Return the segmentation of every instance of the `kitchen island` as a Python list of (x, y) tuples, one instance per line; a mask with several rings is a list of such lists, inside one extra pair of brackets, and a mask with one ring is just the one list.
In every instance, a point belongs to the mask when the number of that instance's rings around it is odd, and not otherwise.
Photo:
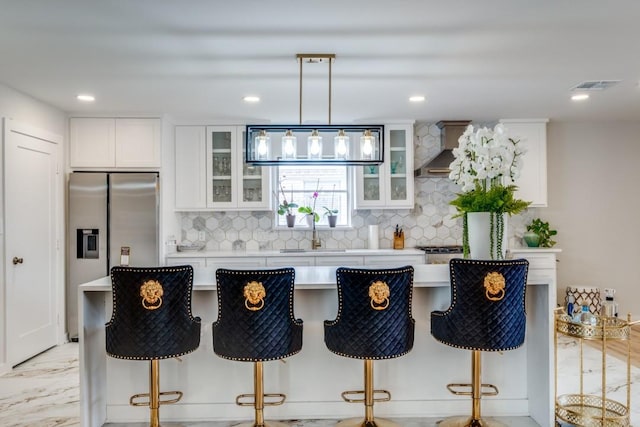
[[(304, 319), (303, 351), (285, 360), (265, 363), (265, 392), (282, 392), (288, 396), (285, 405), (267, 408), (266, 417), (273, 419), (344, 418), (361, 415), (362, 405), (345, 403), (339, 395), (343, 390), (362, 388), (362, 361), (337, 356), (327, 350), (323, 340), (323, 320), (335, 318), (338, 304), (335, 280), (335, 266), (296, 267), (295, 316)], [(448, 265), (415, 265), (413, 314), (417, 324), (413, 351), (400, 358), (375, 362), (375, 387), (391, 390), (392, 401), (376, 405), (376, 415), (383, 417), (416, 417), (462, 415), (470, 413), (470, 398), (451, 395), (445, 387), (448, 382), (470, 382), (470, 352), (449, 347), (435, 341), (430, 334), (430, 311), (448, 308), (450, 297)], [(542, 426), (553, 426), (553, 365), (552, 314), (555, 303), (555, 251), (519, 255), (531, 259), (527, 290), (527, 333), (525, 345), (516, 350), (502, 353), (485, 353), (483, 360), (484, 381), (499, 386), (500, 395), (483, 399), (483, 414), (498, 416), (529, 416)], [(182, 402), (161, 407), (161, 419), (168, 421), (229, 420), (251, 419), (253, 411), (235, 405), (235, 395), (253, 391), (253, 371), (251, 363), (223, 360), (212, 353), (211, 325), (218, 315), (214, 270), (205, 267), (194, 269), (193, 314), (202, 318), (202, 336), (199, 350), (180, 359), (161, 360), (161, 389), (184, 391)], [(111, 287), (110, 278), (106, 277), (80, 286), (80, 352), (81, 426), (100, 426), (106, 422), (142, 422), (148, 418), (148, 410), (128, 405), (129, 395), (146, 391), (148, 380), (148, 365), (144, 362), (118, 360), (106, 357), (104, 325), (111, 313)]]

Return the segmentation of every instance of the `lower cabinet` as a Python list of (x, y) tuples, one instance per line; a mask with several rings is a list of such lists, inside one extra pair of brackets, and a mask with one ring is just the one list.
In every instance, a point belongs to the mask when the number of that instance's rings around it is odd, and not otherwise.
[(206, 267), (211, 268), (251, 269), (260, 268), (297, 267), (326, 266), (341, 266), (350, 267), (361, 266), (365, 268), (388, 268), (425, 264), (425, 258), (424, 254), (403, 254), (399, 250), (397, 255), (342, 255), (338, 254), (324, 255), (311, 254), (300, 256), (254, 256), (250, 255), (241, 257), (189, 257), (167, 256), (165, 265), (180, 265), (189, 264), (196, 268)]
[(314, 266), (314, 257), (269, 257), (266, 260), (266, 267), (287, 267)]

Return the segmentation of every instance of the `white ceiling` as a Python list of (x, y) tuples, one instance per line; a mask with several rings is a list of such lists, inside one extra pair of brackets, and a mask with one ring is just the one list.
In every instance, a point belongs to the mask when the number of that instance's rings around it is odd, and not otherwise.
[[(298, 123), (298, 66), (295, 53), (334, 53), (332, 123), (401, 119), (428, 121), (464, 119), (491, 121), (500, 118), (549, 118), (553, 120), (640, 120), (640, 23), (639, 1), (504, 0), (448, 1), (416, 0), (299, 0), (223, 1), (101, 0), (0, 0), (0, 82), (73, 114), (169, 114), (179, 118), (211, 118), (247, 122)], [(327, 122), (327, 65), (310, 64), (304, 66), (303, 122)], [(592, 92), (588, 102), (570, 102), (570, 89), (584, 80), (622, 80), (606, 91)], [(83, 92), (94, 93), (97, 99), (94, 104), (79, 104), (74, 95)], [(418, 94), (426, 95), (427, 103), (410, 104), (407, 97)], [(244, 104), (244, 95), (260, 95), (259, 104)]]

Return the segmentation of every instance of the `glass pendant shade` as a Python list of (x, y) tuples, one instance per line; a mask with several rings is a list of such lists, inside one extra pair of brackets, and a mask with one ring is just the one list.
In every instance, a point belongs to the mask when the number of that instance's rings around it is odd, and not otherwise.
[(338, 134), (334, 139), (334, 150), (336, 159), (347, 159), (349, 150), (349, 137), (345, 134), (344, 130), (340, 130)]
[(317, 130), (313, 130), (311, 136), (308, 137), (308, 159), (322, 159), (322, 137), (319, 135)]
[(296, 159), (297, 155), (297, 138), (293, 134), (291, 130), (288, 130), (282, 138), (282, 159), (289, 160)]
[(371, 134), (370, 130), (365, 130), (362, 135), (360, 139), (361, 157), (364, 160), (369, 160), (373, 158), (374, 154), (375, 140), (375, 136)]
[(265, 131), (261, 131), (259, 135), (255, 139), (255, 148), (256, 158), (259, 160), (265, 160), (269, 158), (269, 152), (270, 138)]

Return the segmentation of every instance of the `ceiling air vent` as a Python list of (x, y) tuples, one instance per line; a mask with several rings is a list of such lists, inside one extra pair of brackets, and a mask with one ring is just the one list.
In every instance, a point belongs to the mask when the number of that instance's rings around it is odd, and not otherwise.
[(589, 91), (604, 90), (620, 82), (620, 80), (595, 80), (593, 81), (586, 81), (579, 84), (571, 89), (573, 91)]

